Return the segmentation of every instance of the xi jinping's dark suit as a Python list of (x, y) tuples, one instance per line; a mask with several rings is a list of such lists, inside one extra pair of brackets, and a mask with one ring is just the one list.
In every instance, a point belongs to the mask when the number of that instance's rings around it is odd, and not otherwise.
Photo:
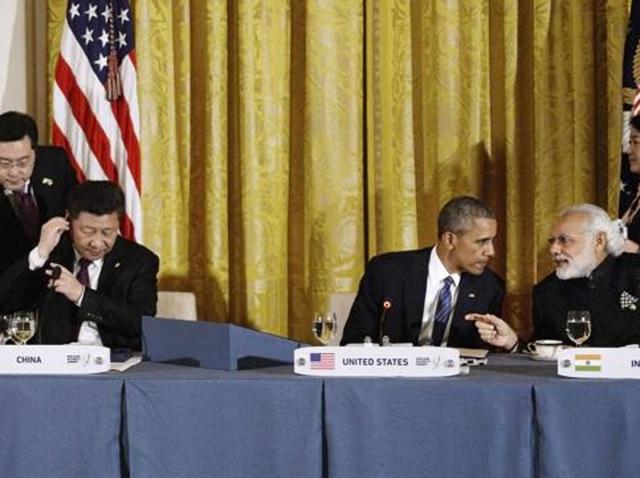
[[(62, 148), (50, 146), (41, 146), (37, 148), (34, 168), (31, 178), (31, 184), (39, 210), (41, 225), (52, 217), (64, 215), (67, 195), (73, 187), (77, 184), (77, 180), (65, 153)], [(27, 254), (36, 244), (34, 240), (27, 235), (8, 198), (0, 191), (0, 223), (2, 227), (0, 234), (0, 273), (12, 264)]]
[[(113, 348), (125, 347), (140, 351), (141, 346), (141, 319), (143, 315), (154, 316), (156, 311), (157, 295), (157, 274), (159, 266), (158, 256), (144, 247), (119, 236), (112, 250), (105, 256), (98, 282), (97, 290), (86, 289), (80, 308), (63, 295), (45, 287), (48, 279), (44, 274), (45, 268), (35, 271), (29, 271), (27, 256), (17, 262), (0, 276), (0, 299), (3, 309), (39, 309), (39, 342), (46, 344), (62, 344), (77, 340), (77, 334), (81, 321), (88, 320), (97, 324), (104, 345)], [(66, 234), (50, 256), (50, 262), (61, 264), (72, 272), (75, 258), (70, 240)]]
[[(432, 248), (418, 250), (388, 253), (373, 258), (369, 261), (343, 332), (341, 344), (362, 342), (365, 336), (370, 336), (374, 341), (378, 341), (378, 330), (383, 301), (388, 299), (393, 306), (385, 313), (384, 332), (392, 342), (409, 342), (417, 344), (422, 325), (429, 259)], [(479, 337), (475, 324), (464, 320), (464, 316), (469, 313), (490, 313), (500, 316), (504, 294), (504, 284), (501, 278), (487, 267), (481, 275), (462, 273), (447, 345), (455, 347), (486, 347)]]

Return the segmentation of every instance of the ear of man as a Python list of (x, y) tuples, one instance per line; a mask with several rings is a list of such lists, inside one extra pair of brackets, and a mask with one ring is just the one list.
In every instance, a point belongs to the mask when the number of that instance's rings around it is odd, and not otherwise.
[(607, 242), (607, 238), (605, 233), (601, 231), (600, 231), (596, 234), (595, 243), (596, 247), (596, 251), (600, 253), (605, 251), (606, 250)]
[(457, 237), (454, 233), (450, 231), (447, 231), (442, 234), (442, 242), (448, 252), (454, 249), (457, 242)]

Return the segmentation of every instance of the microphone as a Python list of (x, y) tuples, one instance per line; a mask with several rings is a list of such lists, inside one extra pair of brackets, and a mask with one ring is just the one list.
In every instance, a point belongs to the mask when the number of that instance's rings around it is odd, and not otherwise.
[(379, 335), (378, 333), (379, 341), (379, 345), (384, 346), (388, 345), (390, 341), (388, 335), (383, 335), (384, 331), (384, 323), (386, 316), (387, 311), (391, 309), (393, 304), (389, 298), (385, 298), (382, 302), (382, 307), (383, 309), (379, 321)]

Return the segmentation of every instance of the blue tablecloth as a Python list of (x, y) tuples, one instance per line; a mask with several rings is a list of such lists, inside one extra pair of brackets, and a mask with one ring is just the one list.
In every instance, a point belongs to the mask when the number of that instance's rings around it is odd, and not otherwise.
[(468, 376), (434, 379), (314, 378), (294, 376), (289, 366), (250, 371), (228, 372), (146, 363), (121, 374), (94, 376), (0, 376), (0, 398), (4, 412), (0, 421), (2, 477), (120, 477), (121, 457), (127, 457), (132, 477), (184, 477), (207, 476), (242, 477), (272, 476), (323, 477), (381, 476), (490, 477), (638, 476), (640, 468), (639, 443), (640, 409), (636, 404), (640, 391), (640, 380), (580, 380), (557, 377), (555, 364), (535, 362), (523, 356), (491, 356), (488, 366), (474, 368)]
[(640, 382), (635, 380), (616, 380), (612, 381), (583, 379), (577, 380), (557, 379), (535, 385), (535, 404), (538, 426), (539, 460), (539, 477), (578, 476), (582, 478), (619, 477), (640, 477)]
[(88, 376), (22, 376), (0, 375), (0, 401), (3, 413), (0, 422), (1, 445), (0, 450), (1, 475), (8, 477), (50, 477), (71, 478), (102, 477), (107, 478), (120, 476), (120, 443), (122, 378), (116, 375)]
[(533, 428), (532, 385), (530, 381), (487, 376), (480, 379), (471, 376), (442, 379), (328, 379), (325, 384), (327, 451), (329, 476), (344, 477), (358, 476), (377, 477), (401, 476), (406, 477), (528, 477), (533, 475)]
[(225, 372), (146, 363), (126, 374), (126, 402), (127, 430), (131, 476), (141, 478), (217, 476), (224, 477), (275, 477), (284, 476), (320, 478), (322, 474), (322, 380), (296, 376), (287, 369), (285, 373), (263, 372)]

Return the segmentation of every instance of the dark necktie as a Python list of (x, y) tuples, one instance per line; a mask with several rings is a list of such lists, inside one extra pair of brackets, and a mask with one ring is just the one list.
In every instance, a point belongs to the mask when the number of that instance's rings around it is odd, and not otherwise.
[(438, 298), (433, 327), (431, 345), (438, 346), (441, 344), (447, 324), (452, 308), (452, 299), (450, 290), (450, 286), (454, 283), (452, 277), (448, 276), (444, 279), (444, 283), (438, 294)]
[(78, 262), (79, 266), (79, 269), (76, 275), (76, 277), (81, 284), (86, 287), (90, 287), (90, 280), (89, 275), (88, 268), (92, 261), (84, 258), (80, 258)]
[[(76, 275), (77, 280), (86, 288), (90, 288), (90, 279), (88, 270), (88, 266), (93, 262), (85, 258), (80, 258), (78, 261), (79, 269)], [(80, 312), (78, 308), (78, 313), (76, 319), (75, 329), (73, 332), (73, 336), (70, 340), (77, 340), (80, 328), (82, 324), (82, 320), (80, 316)]]
[(40, 222), (38, 208), (33, 198), (29, 192), (14, 192), (16, 212), (28, 237), (34, 241), (37, 241), (39, 237)]

